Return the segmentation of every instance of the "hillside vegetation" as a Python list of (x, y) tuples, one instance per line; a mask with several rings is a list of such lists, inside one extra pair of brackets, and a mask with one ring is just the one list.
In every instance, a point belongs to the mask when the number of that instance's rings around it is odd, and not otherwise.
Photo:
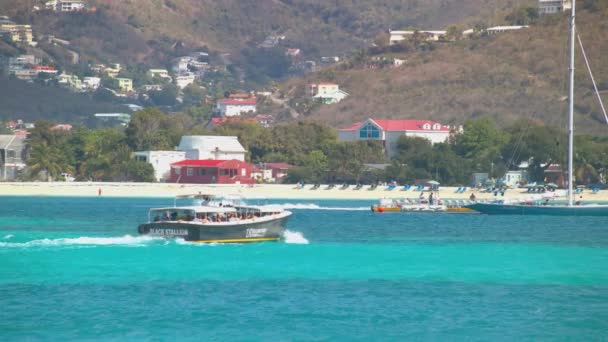
[(18, 118), (26, 121), (45, 120), (56, 122), (65, 122), (75, 124), (83, 124), (90, 120), (93, 113), (124, 112), (128, 111), (125, 106), (94, 99), (91, 95), (80, 94), (71, 92), (65, 89), (52, 86), (48, 86), (0, 77), (0, 121)]
[[(553, 126), (565, 127), (567, 106), (568, 24), (567, 15), (560, 15), (541, 19), (528, 29), (456, 42), (436, 43), (422, 51), (360, 56), (333, 68), (300, 80), (293, 80), (283, 85), (283, 92), (301, 98), (291, 102), (304, 102), (306, 84), (317, 81), (334, 81), (351, 95), (338, 104), (313, 107), (309, 115), (337, 126), (347, 125), (354, 121), (369, 117), (382, 118), (432, 118), (445, 123), (462, 124), (469, 118), (490, 117), (503, 126), (525, 117)], [(608, 13), (604, 7), (591, 12), (580, 9), (578, 27), (600, 89), (608, 91), (608, 40), (604, 39), (608, 26)], [(576, 123), (580, 131), (591, 133), (607, 132), (607, 128), (597, 124), (604, 122), (582, 59), (578, 53), (576, 81)], [(401, 67), (368, 68), (372, 57), (393, 57), (406, 60)]]

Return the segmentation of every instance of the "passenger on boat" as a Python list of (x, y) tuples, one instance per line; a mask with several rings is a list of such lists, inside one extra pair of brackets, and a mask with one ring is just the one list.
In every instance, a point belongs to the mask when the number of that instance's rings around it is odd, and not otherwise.
[(476, 199), (476, 197), (474, 193), (473, 192), (470, 196), (470, 200), (473, 201), (477, 200)]
[(433, 196), (433, 192), (431, 192), (429, 196), (429, 204), (432, 205), (434, 204)]

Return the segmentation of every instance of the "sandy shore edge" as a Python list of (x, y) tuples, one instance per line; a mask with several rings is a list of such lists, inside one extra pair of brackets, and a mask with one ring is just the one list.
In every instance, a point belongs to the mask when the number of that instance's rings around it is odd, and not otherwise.
[[(377, 200), (381, 198), (417, 198), (421, 192), (413, 190), (403, 191), (399, 188), (391, 190), (380, 186), (374, 190), (369, 190), (369, 185), (359, 190), (354, 190), (354, 186), (342, 190), (338, 186), (332, 189), (328, 189), (326, 184), (315, 190), (311, 190), (312, 184), (300, 190), (294, 185), (284, 184), (232, 185), (171, 184), (167, 183), (125, 183), (91, 182), (13, 182), (9, 183), (0, 183), (0, 196), (51, 196), (66, 197), (77, 196), (92, 197), (99, 196), (99, 190), (102, 197), (151, 197), (166, 198), (181, 195), (199, 193), (219, 195), (239, 195), (252, 198), (258, 197), (272, 199), (326, 199), (349, 200)], [(477, 199), (484, 199), (503, 198), (507, 199), (532, 197), (523, 189), (510, 189), (503, 195), (496, 196), (492, 193), (485, 193), (475, 189), (468, 188), (464, 193), (456, 192), (457, 187), (441, 187), (439, 191), (439, 198), (446, 199), (468, 199), (473, 192)], [(589, 190), (585, 190), (580, 196), (587, 201), (608, 201), (608, 190), (603, 190), (597, 193), (593, 193)]]

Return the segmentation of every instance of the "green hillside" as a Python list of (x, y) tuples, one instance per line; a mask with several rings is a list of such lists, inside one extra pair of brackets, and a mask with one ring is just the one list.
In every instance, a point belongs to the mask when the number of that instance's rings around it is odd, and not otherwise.
[[(360, 55), (347, 62), (301, 80), (292, 80), (282, 86), (282, 91), (295, 97), (292, 103), (305, 103), (305, 90), (308, 83), (319, 81), (333, 81), (351, 95), (338, 104), (311, 107), (310, 117), (323, 120), (335, 126), (342, 126), (367, 117), (386, 118), (430, 118), (453, 124), (461, 124), (469, 118), (490, 116), (503, 125), (522, 118), (530, 118), (554, 126), (563, 127), (567, 125), (565, 117), (566, 110), (568, 50), (568, 24), (567, 15), (543, 18), (528, 29), (486, 37), (427, 45), (406, 53), (392, 53)], [(601, 90), (608, 91), (608, 40), (604, 39), (608, 26), (608, 11), (603, 7), (592, 12), (581, 8), (578, 21), (579, 30)], [(581, 131), (593, 133), (608, 132), (605, 126), (599, 124), (604, 122), (580, 54), (577, 58), (576, 123)], [(380, 57), (405, 59), (405, 65), (393, 68), (369, 68), (370, 60)]]
[(96, 99), (93, 95), (77, 94), (59, 87), (48, 86), (0, 77), (0, 121), (19, 119), (27, 121), (46, 120), (54, 122), (80, 123), (84, 124), (91, 119), (93, 113), (124, 112), (129, 111), (125, 106)]

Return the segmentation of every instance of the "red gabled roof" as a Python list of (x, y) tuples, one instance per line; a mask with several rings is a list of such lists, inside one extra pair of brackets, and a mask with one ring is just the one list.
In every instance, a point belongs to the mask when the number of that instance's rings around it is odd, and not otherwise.
[[(445, 125), (441, 125), (440, 129), (436, 130), (432, 129), (433, 124), (434, 125), (438, 123), (430, 120), (393, 120), (371, 119), (385, 131), (438, 131), (449, 132), (450, 128)], [(362, 124), (362, 122), (358, 122), (347, 128), (340, 130), (347, 131), (353, 131), (359, 128)], [(425, 129), (423, 128), (425, 124), (431, 124), (431, 129)]]
[(262, 164), (267, 168), (276, 169), (288, 169), (294, 167), (293, 165), (287, 163), (281, 162), (277, 162), (273, 163), (266, 163)]
[(213, 167), (217, 167), (224, 163), (228, 161), (229, 160), (181, 160), (183, 161), (176, 162), (171, 164), (171, 166), (196, 166)]
[(225, 123), (237, 122), (252, 123), (258, 123), (258, 121), (254, 118), (250, 118), (230, 117), (214, 117), (210, 119), (214, 124), (219, 125)]
[(220, 103), (226, 105), (256, 105), (257, 103), (257, 99), (255, 98), (241, 99), (228, 99), (224, 98), (219, 100)]

